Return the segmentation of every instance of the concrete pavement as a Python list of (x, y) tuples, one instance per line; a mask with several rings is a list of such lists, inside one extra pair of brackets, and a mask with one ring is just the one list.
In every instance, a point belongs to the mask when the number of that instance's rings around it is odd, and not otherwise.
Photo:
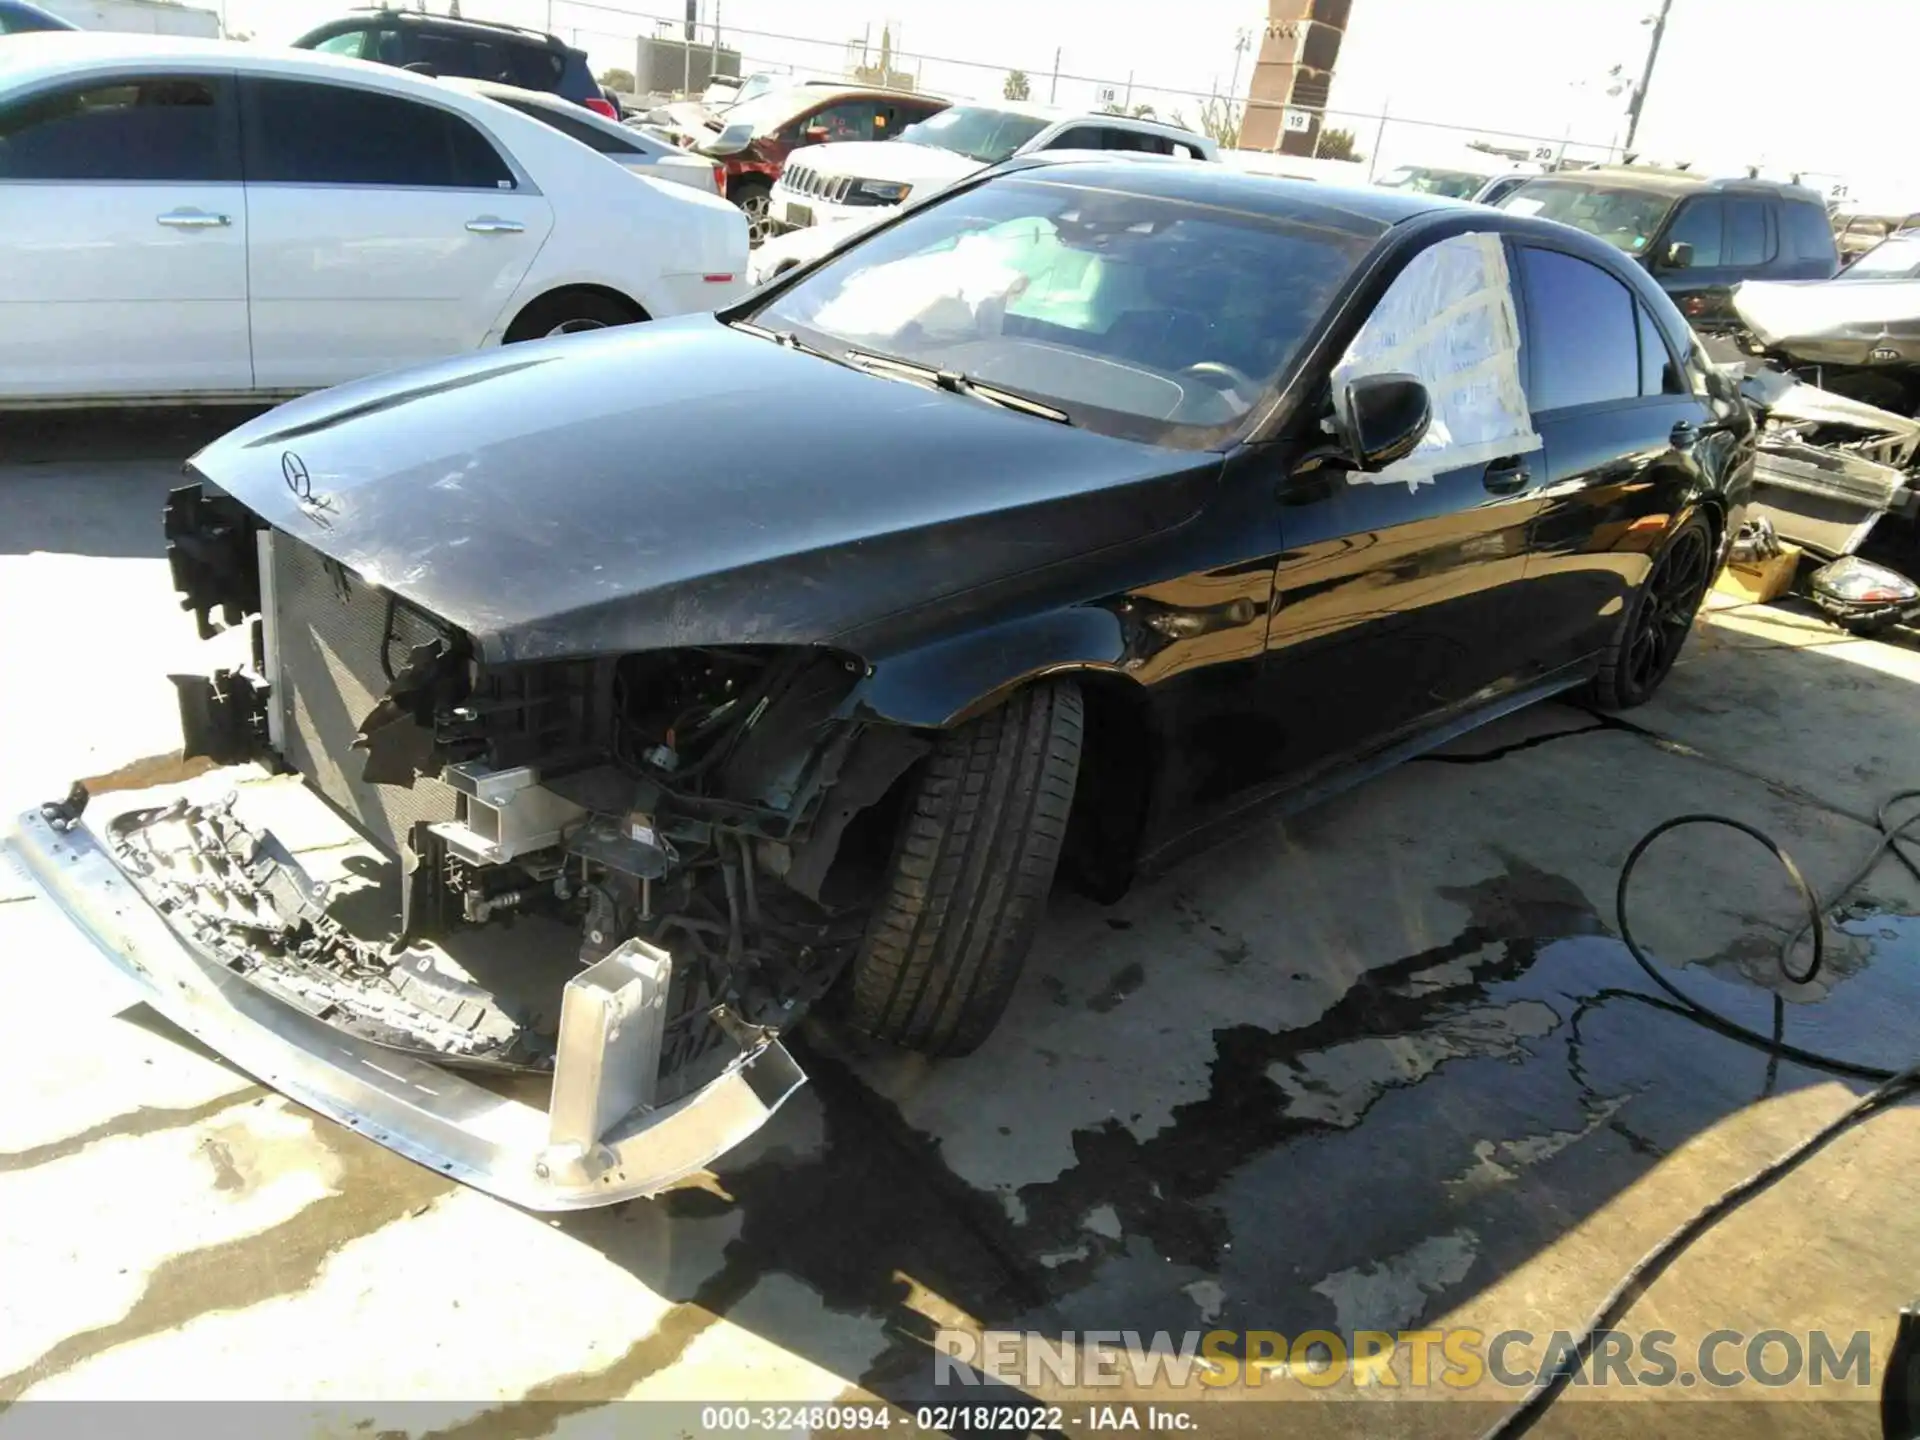
[[(1612, 931), (1613, 880), (1633, 840), (1662, 817), (1697, 808), (1746, 818), (1780, 839), (1818, 883), (1842, 877), (1873, 842), (1872, 805), (1897, 784), (1920, 785), (1916, 640), (1850, 641), (1811, 616), (1768, 608), (1721, 611), (1704, 622), (1659, 701), (1615, 723), (1557, 704), (1515, 717), (1303, 815), (1263, 825), (1109, 909), (1059, 897), (1005, 1023), (973, 1058), (929, 1064), (817, 1026), (800, 1044), (811, 1083), (753, 1143), (672, 1195), (561, 1219), (524, 1213), (448, 1183), (268, 1092), (155, 1017), (17, 878), (0, 875), (0, 1399), (248, 1397), (290, 1401), (303, 1433), (347, 1433), (354, 1423), (510, 1437), (614, 1425), (610, 1399), (917, 1402), (950, 1397), (929, 1384), (932, 1330), (1238, 1329), (1570, 1328), (1679, 1214), (1845, 1106), (1849, 1087), (1735, 1045), (1653, 1006)], [(115, 454), (146, 448), (164, 460), (93, 462), (85, 429), (38, 436), (0, 467), (0, 609), (12, 702), (0, 717), (0, 798), (17, 807), (141, 759), (124, 788), (181, 779), (168, 672), (214, 665), (172, 598), (158, 539), (158, 504), (176, 474), (183, 432), (110, 429)], [(1635, 1310), (1632, 1327), (1872, 1330), (1879, 1348), (1912, 1290), (1920, 1230), (1902, 1183), (1920, 1156), (1920, 1123), (1904, 1109), (1853, 1135), (1704, 1240)], [(1790, 895), (1760, 853), (1722, 831), (1667, 839), (1636, 885), (1636, 930), (1693, 988), (1765, 1028), (1768, 998), (1749, 978), (1794, 920)], [(1887, 862), (1849, 909), (1820, 1004), (1789, 1005), (1789, 1037), (1901, 1064), (1919, 1050), (1920, 885)], [(1803, 1385), (1744, 1432), (1877, 1434), (1868, 1405), (1811, 1408)], [(1205, 1434), (1272, 1434), (1272, 1412), (1188, 1390), (1179, 1399), (1212, 1400)], [(1488, 1413), (1471, 1405), (1422, 1409), (1419, 1433), (1472, 1434)], [(254, 783), (258, 804), (293, 806), (284, 782)], [(43, 1412), (0, 1411), (0, 1436)], [(339, 839), (303, 835), (317, 857)]]

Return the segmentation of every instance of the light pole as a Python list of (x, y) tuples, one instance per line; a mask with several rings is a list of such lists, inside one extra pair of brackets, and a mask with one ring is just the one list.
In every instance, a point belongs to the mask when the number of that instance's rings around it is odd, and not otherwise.
[(1235, 59), (1229, 90), (1229, 102), (1237, 96), (1237, 79), (1242, 57), (1250, 45), (1250, 31), (1244, 28), (1237, 30), (1234, 47)]
[(1661, 0), (1660, 7), (1653, 21), (1653, 31), (1641, 79), (1634, 91), (1630, 104), (1627, 129), (1622, 154), (1632, 152), (1642, 108), (1661, 45), (1672, 0)]

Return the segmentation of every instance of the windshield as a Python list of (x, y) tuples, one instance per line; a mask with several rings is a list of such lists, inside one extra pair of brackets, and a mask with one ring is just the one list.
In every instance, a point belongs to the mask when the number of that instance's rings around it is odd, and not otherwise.
[(1102, 189), (1060, 180), (1004, 177), (955, 195), (846, 250), (753, 314), (753, 321), (843, 358), (850, 349), (932, 367), (1051, 404), (1088, 428), (1185, 448), (1201, 448), (1225, 438), (1281, 375), (1377, 233)]
[(715, 108), (731, 110), (771, 92), (774, 87), (774, 78), (764, 73), (756, 73), (745, 80), (734, 94)]
[(1893, 236), (1861, 255), (1842, 273), (1845, 278), (1912, 278), (1920, 268), (1920, 233)]
[(955, 152), (987, 165), (1004, 160), (1051, 123), (1048, 119), (989, 107), (955, 106), (907, 127), (898, 138), (902, 141)]
[(1567, 224), (1602, 239), (1628, 254), (1637, 255), (1643, 252), (1661, 226), (1678, 197), (1602, 184), (1554, 180), (1528, 182), (1499, 203), (1500, 208), (1525, 216), (1534, 216)]
[(1400, 167), (1379, 178), (1375, 183), (1382, 187), (1454, 198), (1470, 198), (1487, 182), (1488, 176), (1471, 172), (1420, 167)]

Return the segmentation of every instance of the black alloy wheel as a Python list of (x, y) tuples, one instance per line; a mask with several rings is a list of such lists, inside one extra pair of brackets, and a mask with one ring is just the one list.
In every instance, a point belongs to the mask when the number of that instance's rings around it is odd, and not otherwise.
[(1673, 668), (1712, 579), (1714, 556), (1713, 533), (1704, 518), (1696, 515), (1685, 521), (1659, 556), (1631, 607), (1622, 630), (1608, 650), (1594, 685), (1594, 699), (1605, 709), (1627, 708), (1648, 700)]

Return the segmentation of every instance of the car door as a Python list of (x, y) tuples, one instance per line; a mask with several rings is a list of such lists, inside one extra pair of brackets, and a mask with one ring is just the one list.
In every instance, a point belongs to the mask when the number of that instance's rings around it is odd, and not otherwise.
[[(1732, 286), (1763, 271), (1778, 253), (1778, 234), (1765, 199), (1759, 196), (1703, 195), (1682, 201), (1654, 257), (1654, 272), (1690, 323), (1713, 325), (1731, 320), (1730, 297)], [(1675, 265), (1673, 247), (1678, 241), (1692, 248), (1688, 265)]]
[(552, 228), (551, 206), (486, 133), (457, 111), (379, 90), (309, 80), (250, 78), (242, 81), (247, 199), (253, 227), (248, 266), (256, 382), (265, 389), (307, 389), (478, 348), (493, 326)]
[(1360, 374), (1410, 372), (1428, 386), (1435, 407), (1426, 442), (1408, 459), (1374, 475), (1328, 464), (1282, 478), (1279, 498), (1284, 549), (1277, 567), (1264, 679), (1286, 748), (1283, 772), (1297, 775), (1378, 745), (1500, 692), (1524, 660), (1517, 641), (1525, 621), (1519, 605), (1528, 532), (1538, 510), (1538, 438), (1531, 434), (1519, 383), (1519, 328), (1505, 252), (1497, 235), (1449, 236), (1413, 257), (1361, 327), (1333, 376), (1335, 391)]
[(7, 100), (0, 112), (0, 396), (117, 396), (247, 391), (252, 385), (247, 314), (247, 211), (240, 179), (235, 98), (230, 74), (126, 74), (68, 79)]
[(1528, 362), (1526, 382), (1534, 430), (1543, 438), (1541, 508), (1532, 533), (1525, 590), (1530, 673), (1540, 676), (1581, 661), (1606, 645), (1674, 519), (1704, 483), (1696, 447), (1715, 417), (1707, 398), (1694, 392), (1680, 358), (1649, 310), (1620, 279), (1581, 257), (1530, 243), (1518, 247)]

